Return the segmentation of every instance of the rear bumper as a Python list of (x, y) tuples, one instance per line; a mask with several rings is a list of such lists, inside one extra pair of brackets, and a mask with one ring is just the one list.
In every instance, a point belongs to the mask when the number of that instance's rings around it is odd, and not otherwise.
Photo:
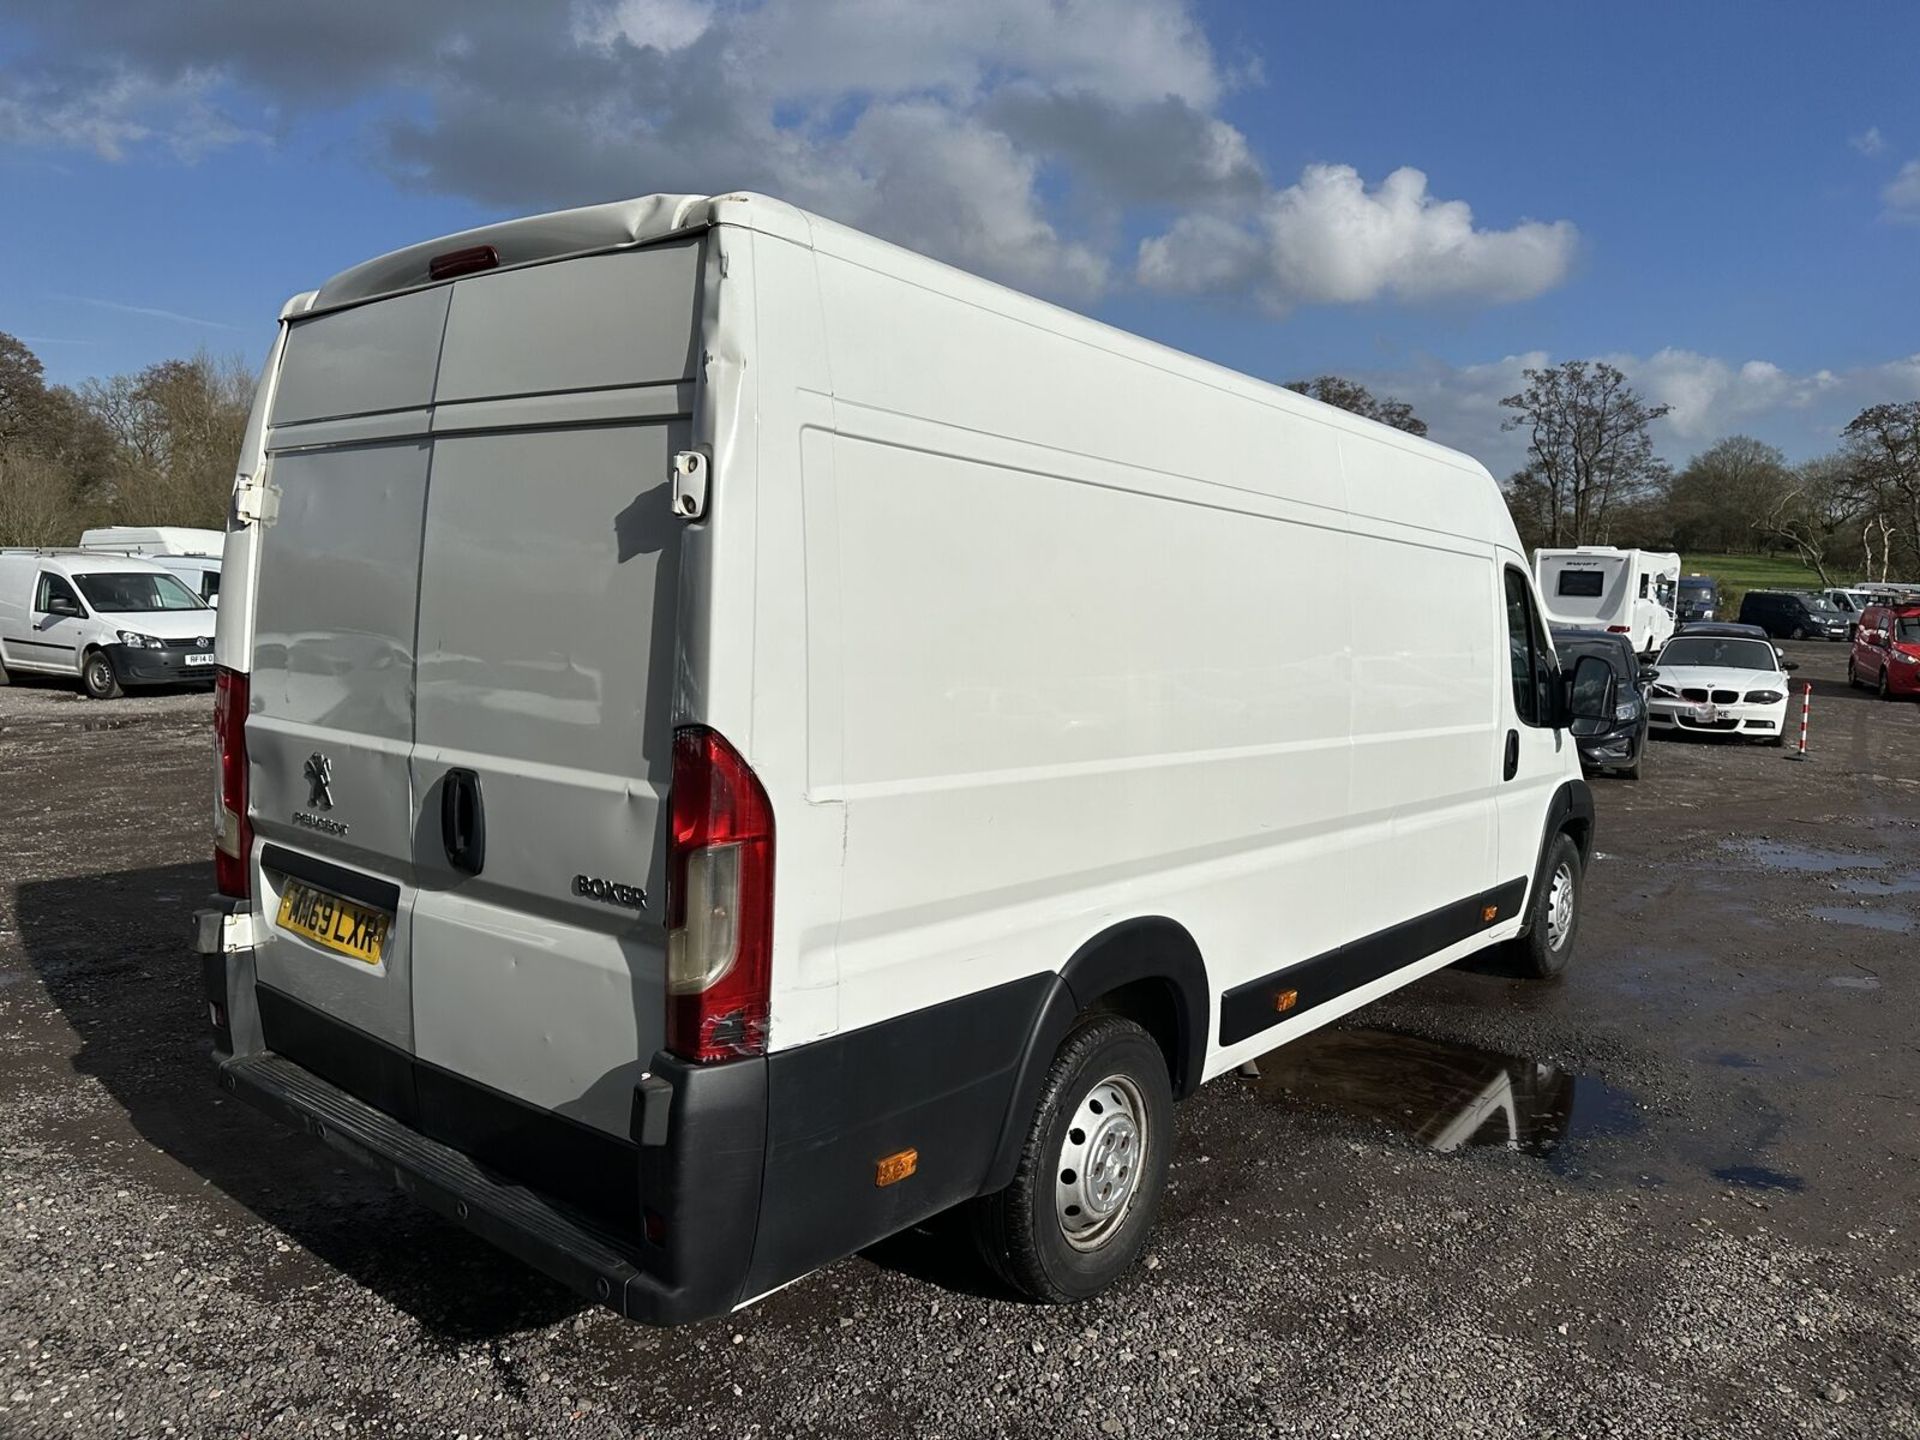
[[(113, 666), (116, 678), (121, 685), (164, 684), (200, 681), (211, 683), (215, 678), (212, 649), (191, 645), (166, 647), (159, 649), (114, 644), (102, 647)], [(188, 657), (201, 657), (190, 663)]]

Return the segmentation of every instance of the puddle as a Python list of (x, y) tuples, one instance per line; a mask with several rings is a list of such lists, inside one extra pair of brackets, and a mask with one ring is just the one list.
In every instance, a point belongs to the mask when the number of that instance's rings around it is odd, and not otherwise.
[(1881, 980), (1873, 976), (1833, 976), (1828, 979), (1828, 985), (1838, 988), (1871, 991), (1881, 989)]
[(1862, 896), (1880, 897), (1907, 894), (1920, 894), (1920, 872), (1913, 872), (1886, 879), (1858, 878), (1833, 882), (1833, 888), (1843, 893)]
[(1769, 869), (1810, 873), (1875, 868), (1886, 864), (1885, 857), (1824, 850), (1767, 840), (1721, 841), (1721, 849), (1743, 855)]
[(1915, 923), (1911, 917), (1891, 912), (1841, 906), (1813, 907), (1811, 912), (1816, 918), (1832, 923), (1904, 934), (1913, 931)]
[(1729, 1184), (1746, 1188), (1798, 1192), (1804, 1189), (1804, 1179), (1799, 1176), (1756, 1165), (1735, 1165), (1717, 1168), (1712, 1172), (1717, 1179)]
[(1467, 1146), (1497, 1146), (1553, 1159), (1570, 1143), (1637, 1131), (1642, 1121), (1631, 1096), (1595, 1078), (1573, 1074), (1539, 1062), (1459, 1044), (1381, 1030), (1336, 1028), (1317, 1031), (1260, 1058), (1259, 1094), (1273, 1103), (1306, 1104), (1393, 1126), (1426, 1147), (1445, 1153)]

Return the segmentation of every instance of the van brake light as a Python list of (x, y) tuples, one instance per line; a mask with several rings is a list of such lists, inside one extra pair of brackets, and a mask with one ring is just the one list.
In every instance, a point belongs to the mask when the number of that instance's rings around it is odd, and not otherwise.
[(1630, 633), (1630, 627), (1625, 625), (1611, 625), (1607, 627), (1608, 633), (1612, 633), (1625, 634)]
[(217, 672), (214, 715), (217, 778), (214, 817), (216, 885), (221, 894), (236, 898), (250, 898), (249, 861), (253, 836), (248, 813), (248, 766), (244, 725), (249, 703), (249, 683), (247, 675), (222, 668)]
[(429, 276), (434, 282), (496, 268), (500, 261), (495, 246), (483, 244), (443, 253), (429, 260)]
[(705, 727), (687, 727), (676, 732), (670, 802), (667, 894), (667, 1049), (700, 1064), (764, 1053), (770, 1004), (774, 822), (769, 797), (744, 760), (720, 734)]

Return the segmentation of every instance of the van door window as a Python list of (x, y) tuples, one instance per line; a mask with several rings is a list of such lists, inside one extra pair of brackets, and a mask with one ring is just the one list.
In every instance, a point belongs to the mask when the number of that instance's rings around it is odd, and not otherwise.
[(1638, 589), (1638, 598), (1649, 598), (1649, 588), (1650, 576), (1643, 574), (1639, 576)]
[(50, 613), (52, 599), (59, 597), (69, 600), (76, 609), (86, 613), (75, 592), (65, 579), (48, 572), (42, 572), (37, 584), (34, 608), (37, 613)]
[(1556, 668), (1551, 647), (1546, 639), (1524, 575), (1510, 567), (1505, 574), (1507, 619), (1515, 709), (1521, 722), (1531, 726), (1547, 726), (1552, 712), (1548, 702)]

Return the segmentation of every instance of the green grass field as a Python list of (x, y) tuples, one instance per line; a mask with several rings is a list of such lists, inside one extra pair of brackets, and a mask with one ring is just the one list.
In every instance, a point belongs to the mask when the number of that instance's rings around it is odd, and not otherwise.
[(1820, 588), (1819, 575), (1794, 557), (1782, 555), (1751, 555), (1684, 554), (1682, 558), (1682, 574), (1705, 573), (1719, 581), (1723, 590), (1773, 589), (1800, 590)]

